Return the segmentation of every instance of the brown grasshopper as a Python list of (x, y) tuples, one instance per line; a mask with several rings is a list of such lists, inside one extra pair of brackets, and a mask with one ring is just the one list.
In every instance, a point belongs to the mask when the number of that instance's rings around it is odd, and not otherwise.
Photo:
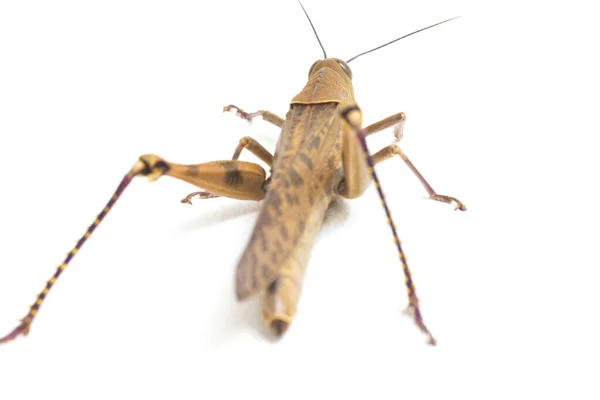
[[(292, 100), (285, 119), (267, 111), (248, 113), (233, 105), (225, 106), (223, 111), (233, 111), (240, 117), (250, 121), (258, 116), (282, 129), (273, 155), (251, 137), (242, 137), (231, 160), (184, 165), (169, 162), (156, 155), (142, 155), (123, 179), (107, 204), (57, 269), (18, 326), (0, 340), (0, 344), (29, 333), (31, 325), (49, 292), (66, 267), (110, 210), (134, 177), (139, 176), (154, 181), (164, 175), (183, 180), (205, 190), (189, 194), (182, 202), (190, 202), (191, 197), (209, 198), (222, 196), (243, 200), (263, 201), (252, 236), (237, 266), (235, 285), (238, 301), (260, 294), (264, 321), (277, 336), (283, 335), (295, 316), (305, 272), (315, 239), (321, 228), (326, 211), (331, 203), (340, 197), (351, 199), (361, 196), (373, 180), (381, 198), (404, 272), (409, 301), (408, 309), (418, 326), (427, 335), (429, 344), (435, 344), (435, 340), (424, 324), (411, 275), (387, 205), (373, 167), (386, 160), (398, 155), (417, 177), (433, 200), (456, 204), (456, 209), (465, 211), (466, 207), (456, 198), (437, 194), (397, 145), (388, 145), (371, 156), (366, 146), (365, 137), (393, 126), (398, 140), (406, 117), (404, 113), (398, 113), (361, 129), (362, 115), (354, 98), (351, 72), (348, 63), (358, 57), (416, 33), (448, 21), (426, 27), (356, 56), (345, 62), (336, 58), (329, 58), (304, 7), (300, 3), (323, 51), (324, 59), (316, 61), (310, 68), (306, 85)], [(271, 170), (270, 177), (259, 164), (238, 160), (245, 148), (269, 166)]]

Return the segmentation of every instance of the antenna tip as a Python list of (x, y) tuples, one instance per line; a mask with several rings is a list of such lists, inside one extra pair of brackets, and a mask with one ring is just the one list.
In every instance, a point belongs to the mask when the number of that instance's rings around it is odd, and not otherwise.
[(298, 0), (298, 2), (300, 5), (304, 13), (308, 20), (315, 35), (322, 50), (325, 59), (326, 58), (327, 58), (326, 52), (322, 43), (311, 20), (306, 10), (302, 4), (300, 0)]

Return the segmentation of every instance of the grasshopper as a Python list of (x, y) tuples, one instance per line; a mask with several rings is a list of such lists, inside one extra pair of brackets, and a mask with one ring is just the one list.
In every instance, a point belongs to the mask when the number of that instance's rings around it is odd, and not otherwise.
[[(416, 31), (344, 61), (328, 57), (307, 12), (300, 3), (323, 52), (323, 59), (317, 60), (310, 68), (306, 85), (291, 101), (285, 119), (265, 110), (249, 113), (234, 105), (229, 105), (223, 108), (248, 121), (258, 117), (280, 128), (281, 132), (273, 155), (252, 137), (242, 137), (230, 160), (216, 161), (190, 165), (172, 163), (154, 154), (143, 154), (124, 177), (107, 204), (57, 269), (17, 327), (0, 339), (0, 344), (29, 333), (32, 323), (51, 289), (76, 254), (112, 208), (134, 177), (146, 177), (151, 183), (164, 175), (183, 180), (204, 190), (187, 196), (181, 201), (188, 204), (195, 195), (202, 199), (222, 197), (263, 202), (250, 240), (237, 266), (235, 284), (237, 299), (241, 301), (260, 294), (264, 322), (278, 338), (286, 332), (296, 313), (306, 269), (315, 239), (320, 230), (329, 205), (338, 198), (354, 199), (360, 196), (374, 182), (384, 208), (403, 269), (408, 296), (408, 310), (418, 327), (428, 338), (428, 343), (434, 345), (435, 340), (423, 321), (413, 280), (374, 167), (383, 161), (399, 156), (421, 182), (431, 199), (454, 204), (456, 209), (466, 211), (465, 205), (454, 197), (437, 194), (397, 144), (390, 145), (370, 155), (364, 138), (393, 126), (396, 137), (400, 139), (406, 116), (401, 112), (361, 129), (363, 116), (354, 99), (351, 70), (347, 64), (356, 58), (426, 29), (442, 24), (447, 20)], [(270, 166), (270, 177), (259, 164), (238, 160), (245, 149)]]

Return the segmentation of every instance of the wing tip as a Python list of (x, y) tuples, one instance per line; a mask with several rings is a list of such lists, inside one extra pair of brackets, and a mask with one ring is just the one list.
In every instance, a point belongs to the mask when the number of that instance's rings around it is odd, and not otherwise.
[(240, 271), (242, 270), (238, 268), (238, 273), (236, 274), (235, 287), (236, 297), (238, 301), (243, 301), (250, 297), (254, 294), (256, 290), (247, 280)]
[(236, 297), (238, 301), (242, 301), (248, 298), (249, 296), (248, 292), (245, 290), (238, 287), (240, 286), (236, 287)]

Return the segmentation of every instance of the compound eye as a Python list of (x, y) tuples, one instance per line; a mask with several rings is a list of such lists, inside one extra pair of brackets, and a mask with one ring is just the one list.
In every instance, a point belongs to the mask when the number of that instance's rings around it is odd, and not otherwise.
[(338, 60), (338, 62), (343, 71), (345, 72), (350, 79), (352, 79), (352, 72), (348, 65), (343, 61), (342, 60)]
[(308, 78), (309, 76), (309, 79), (312, 74), (314, 68), (318, 62), (319, 61), (315, 61), (312, 65), (310, 69), (309, 68)]

